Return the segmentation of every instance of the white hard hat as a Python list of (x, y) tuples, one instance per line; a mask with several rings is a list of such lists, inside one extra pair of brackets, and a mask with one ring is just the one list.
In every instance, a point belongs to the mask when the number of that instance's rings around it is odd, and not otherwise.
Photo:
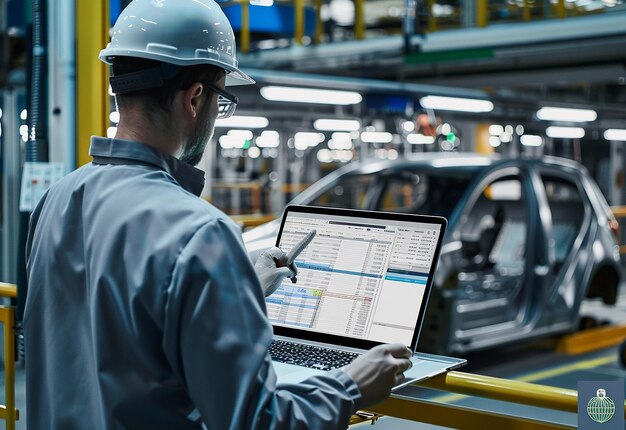
[(236, 46), (232, 27), (218, 4), (211, 0), (133, 0), (122, 12), (112, 30), (111, 41), (106, 48), (100, 51), (99, 59), (108, 64), (112, 64), (114, 57), (132, 57), (148, 59), (183, 66), (206, 64), (213, 65), (226, 70), (226, 86), (251, 84), (255, 81), (240, 70), (236, 58)]

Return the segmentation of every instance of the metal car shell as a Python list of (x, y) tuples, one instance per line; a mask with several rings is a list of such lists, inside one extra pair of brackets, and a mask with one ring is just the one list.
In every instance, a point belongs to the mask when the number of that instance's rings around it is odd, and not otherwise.
[[(327, 175), (295, 198), (291, 204), (327, 205), (375, 210), (402, 211), (446, 216), (449, 221), (420, 338), (420, 350), (438, 353), (462, 353), (520, 341), (540, 338), (577, 329), (580, 317), (579, 310), (584, 297), (601, 297), (605, 303), (615, 304), (619, 282), (622, 276), (618, 244), (610, 226), (616, 221), (599, 189), (584, 167), (575, 161), (554, 157), (534, 159), (514, 159), (474, 154), (425, 154), (419, 159), (387, 161), (364, 164), (352, 163)], [(274, 245), (279, 223), (275, 221), (244, 233), (244, 241), (253, 261), (264, 248)], [(349, 184), (360, 182), (362, 188), (353, 194)]]

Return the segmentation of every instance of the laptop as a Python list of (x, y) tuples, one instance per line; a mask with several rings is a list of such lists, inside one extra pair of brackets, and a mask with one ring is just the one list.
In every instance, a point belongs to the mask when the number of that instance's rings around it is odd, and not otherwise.
[(447, 221), (443, 217), (307, 206), (290, 205), (285, 210), (275, 245), (288, 252), (313, 230), (317, 232), (311, 242), (294, 260), (298, 268), (297, 282), (287, 278), (276, 291), (266, 299), (267, 312), (274, 329), (274, 340), (269, 351), (280, 383), (297, 383), (309, 377), (343, 366), (370, 348), (383, 343), (402, 343), (414, 351), (412, 368), (405, 372), (406, 379), (393, 390), (464, 365), (465, 359), (415, 352)]

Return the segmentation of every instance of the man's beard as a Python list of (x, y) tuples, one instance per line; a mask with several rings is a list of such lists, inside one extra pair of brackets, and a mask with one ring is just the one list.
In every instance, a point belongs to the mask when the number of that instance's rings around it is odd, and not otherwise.
[(195, 167), (202, 159), (205, 149), (213, 134), (213, 125), (209, 118), (202, 118), (199, 122), (189, 137), (182, 150), (182, 152), (178, 158), (183, 161)]

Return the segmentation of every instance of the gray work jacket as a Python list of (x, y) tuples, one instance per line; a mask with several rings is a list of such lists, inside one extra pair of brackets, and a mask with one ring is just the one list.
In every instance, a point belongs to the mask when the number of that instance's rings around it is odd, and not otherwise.
[(76, 170), (51, 187), (32, 214), (26, 253), (29, 287), (24, 320), (26, 356), (27, 414), (29, 430), (116, 429), (200, 429), (203, 423), (208, 429), (323, 429), (346, 428), (350, 414), (354, 412), (361, 397), (358, 387), (345, 372), (335, 371), (297, 385), (276, 386), (276, 376), (267, 351), (273, 334), (267, 318), (263, 292), (236, 225), (218, 210), (198, 197), (204, 181), (203, 172), (138, 142), (93, 137), (90, 151), (95, 161)]

